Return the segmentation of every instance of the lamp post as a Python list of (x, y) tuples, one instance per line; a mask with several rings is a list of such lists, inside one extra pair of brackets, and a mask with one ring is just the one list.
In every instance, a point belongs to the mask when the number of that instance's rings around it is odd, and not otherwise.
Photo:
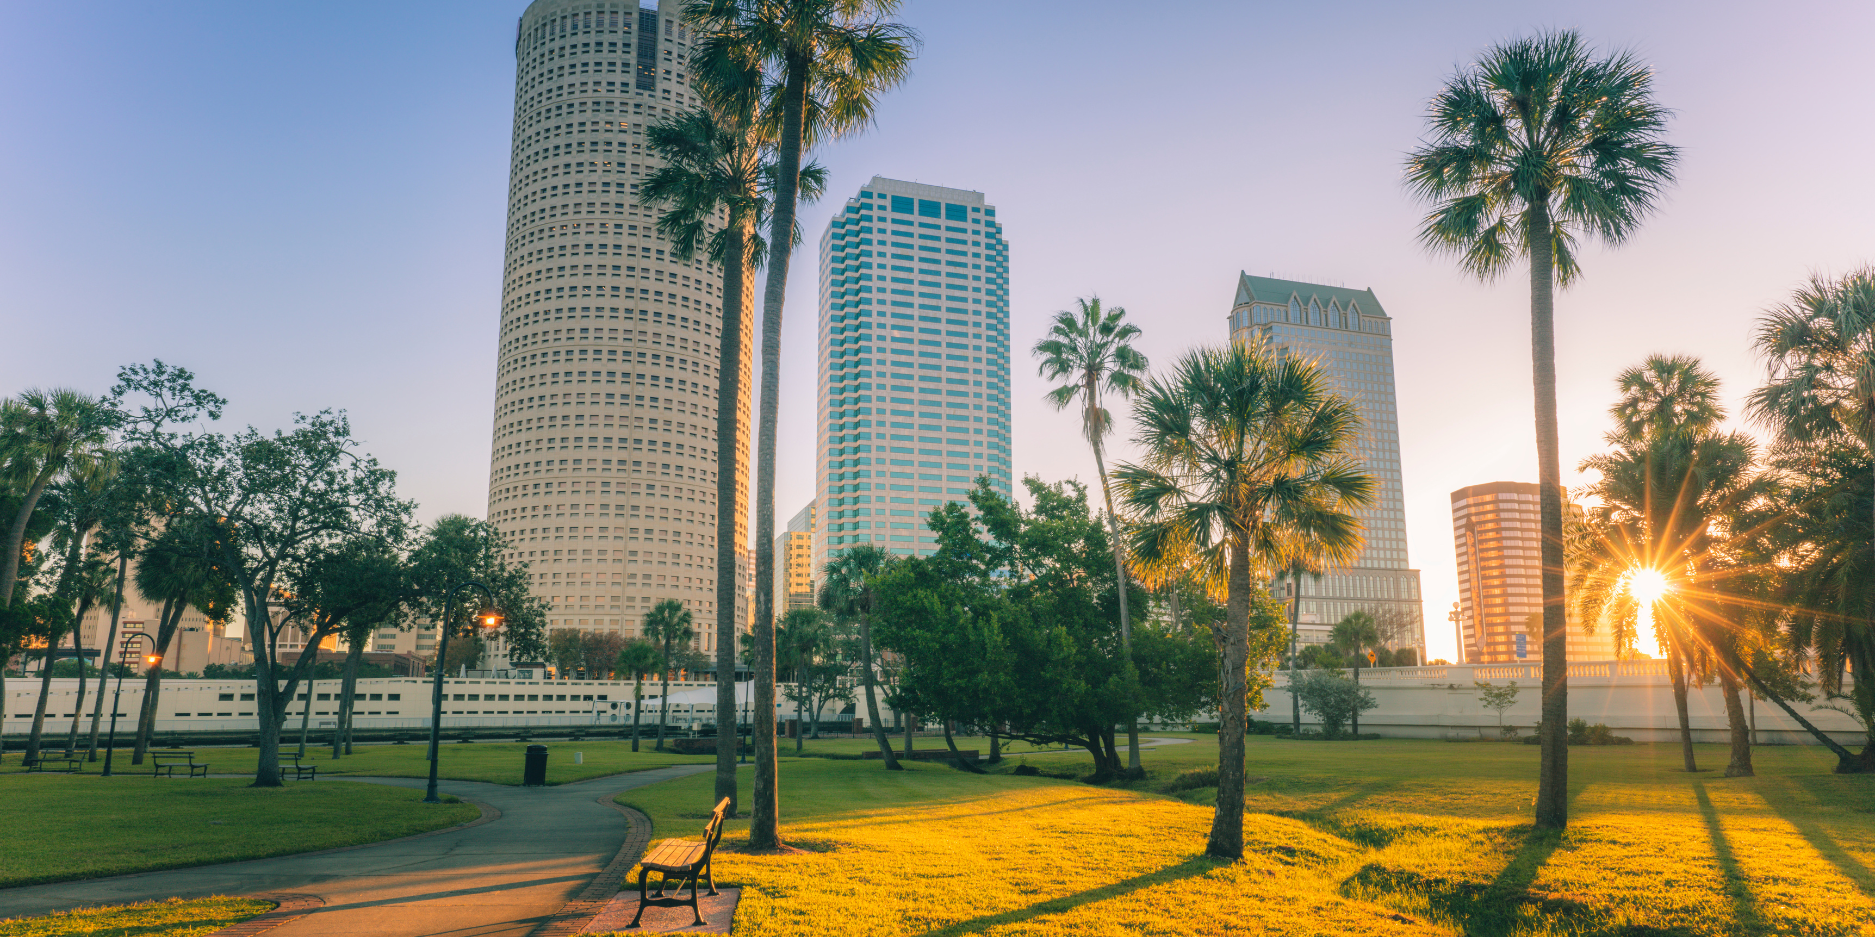
[[(119, 670), (112, 705), (112, 715), (104, 763), (101, 776), (107, 777), (112, 776), (112, 761), (114, 753), (115, 734), (123, 675), (123, 670)], [(136, 639), (150, 640), (154, 650), (154, 639), (146, 633), (127, 633), (124, 638), (120, 658), (127, 656), (122, 652), (128, 650)], [(155, 667), (160, 665), (162, 658), (160, 654), (147, 655), (146, 661), (147, 667)]]
[(476, 614), (475, 626), (491, 631), (499, 627), (503, 620), (502, 613), (498, 610), (491, 590), (479, 581), (469, 580), (446, 588), (443, 615), (439, 627), (440, 633), (434, 670), (432, 725), (428, 754), (429, 770), (427, 789), (423, 803), (441, 803), (438, 793), (438, 763), (446, 654), (455, 597), (463, 589), (473, 587), (479, 589), (488, 600), (487, 606)]

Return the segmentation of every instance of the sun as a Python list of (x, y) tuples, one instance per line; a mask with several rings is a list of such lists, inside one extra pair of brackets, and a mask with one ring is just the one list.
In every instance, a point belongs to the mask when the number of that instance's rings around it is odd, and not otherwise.
[(1635, 568), (1629, 574), (1628, 586), (1631, 593), (1639, 604), (1645, 607), (1650, 607), (1671, 591), (1672, 587), (1666, 576), (1661, 571), (1650, 568)]

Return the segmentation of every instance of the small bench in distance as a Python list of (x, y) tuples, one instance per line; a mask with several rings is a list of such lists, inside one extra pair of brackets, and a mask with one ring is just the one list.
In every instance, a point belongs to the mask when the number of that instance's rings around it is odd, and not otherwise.
[[(666, 840), (652, 847), (640, 862), (639, 882), (640, 902), (637, 913), (629, 927), (636, 928), (646, 907), (691, 907), (697, 927), (707, 923), (701, 916), (698, 899), (698, 881), (700, 877), (708, 883), (710, 896), (718, 895), (711, 870), (713, 852), (719, 842), (730, 798), (723, 798), (715, 808), (704, 832), (704, 841)], [(661, 879), (655, 898), (648, 891), (648, 875), (654, 871), (660, 873)], [(665, 891), (675, 879), (677, 897), (665, 897)], [(680, 896), (686, 881), (691, 889), (687, 900)]]
[(151, 752), (153, 767), (153, 776), (173, 776), (176, 769), (184, 769), (187, 777), (206, 777), (210, 766), (206, 763), (198, 764), (194, 762), (194, 752), (190, 751), (163, 750)]

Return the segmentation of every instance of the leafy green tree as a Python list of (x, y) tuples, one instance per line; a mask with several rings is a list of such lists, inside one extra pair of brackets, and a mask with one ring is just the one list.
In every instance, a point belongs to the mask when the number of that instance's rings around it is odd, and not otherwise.
[(659, 668), (663, 662), (663, 656), (658, 646), (643, 640), (627, 641), (620, 651), (616, 663), (616, 672), (630, 675), (634, 681), (632, 724), (632, 751), (639, 752), (639, 730), (643, 683), (645, 675)]
[[(1792, 561), (1781, 597), (1791, 610), (1783, 636), (1789, 652), (1815, 654), (1822, 692), (1845, 699), (1868, 731), (1860, 756), (1837, 766), (1841, 770), (1875, 771), (1875, 681), (1860, 676), (1875, 672), (1875, 443), (1875, 267), (1866, 266), (1835, 279), (1814, 277), (1788, 301), (1770, 310), (1759, 322), (1755, 345), (1769, 366), (1769, 379), (1749, 397), (1748, 412), (1756, 422), (1776, 432), (1781, 465), (1794, 482), (1784, 507), (1791, 522), (1782, 535)], [(1852, 683), (1843, 679), (1850, 670), (1858, 676)]]
[[(177, 517), (143, 547), (136, 561), (135, 583), (140, 594), (161, 602), (152, 653), (167, 660), (168, 649), (185, 613), (193, 606), (211, 621), (229, 621), (235, 608), (237, 586), (224, 569), (225, 541), (231, 536), (227, 528), (206, 517)], [(148, 667), (131, 762), (141, 765), (152, 738), (160, 701), (162, 668)]]
[(1375, 708), (1378, 704), (1370, 692), (1335, 669), (1313, 669), (1294, 674), (1290, 691), (1300, 698), (1303, 709), (1314, 715), (1321, 724), (1324, 737), (1333, 738), (1340, 735), (1343, 727), (1352, 720), (1357, 720), (1360, 712)]
[(825, 565), (821, 577), (822, 586), (818, 598), (819, 606), (840, 620), (856, 622), (859, 638), (859, 665), (867, 713), (866, 717), (881, 753), (886, 770), (903, 770), (892, 750), (879, 715), (876, 691), (877, 675), (872, 625), (877, 599), (873, 579), (887, 573), (896, 560), (883, 549), (871, 544), (862, 544), (843, 551)]
[(613, 631), (593, 630), (580, 633), (580, 651), (584, 668), (590, 679), (605, 679), (611, 675), (613, 666), (622, 650), (625, 642), (623, 636)]
[[(898, 8), (894, 0), (700, 0), (687, 6), (685, 16), (707, 39), (697, 50), (698, 77), (706, 99), (730, 97), (745, 101), (752, 90), (766, 104), (759, 116), (763, 138), (774, 146), (775, 164), (762, 323), (760, 407), (756, 453), (754, 611), (750, 627), (756, 644), (754, 709), (774, 712), (773, 523), (782, 318), (789, 263), (797, 235), (797, 202), (814, 195), (803, 172), (805, 155), (822, 141), (858, 132), (871, 123), (875, 96), (901, 82), (908, 73), (915, 37), (908, 29), (884, 19)], [(774, 720), (766, 717), (756, 722), (754, 806), (750, 843), (755, 848), (771, 848), (779, 843)], [(720, 70), (711, 59), (734, 63)]]
[(1434, 205), (1420, 230), (1421, 241), (1433, 250), (1455, 254), (1464, 270), (1488, 281), (1508, 272), (1521, 260), (1528, 260), (1543, 573), (1543, 729), (1536, 818), (1538, 827), (1561, 828), (1567, 823), (1566, 624), (1564, 609), (1564, 526), (1555, 369), (1553, 291), (1579, 278), (1575, 244), (1586, 235), (1617, 245), (1633, 234), (1671, 180), (1678, 152), (1662, 139), (1668, 112), (1653, 100), (1652, 70), (1629, 53), (1598, 57), (1576, 32), (1555, 31), (1496, 45), (1451, 78), (1430, 104), (1428, 139), (1408, 156), (1407, 180), (1410, 191)]
[(549, 631), (547, 643), (547, 659), (553, 664), (557, 678), (566, 679), (581, 669), (583, 658), (581, 634), (577, 629), (564, 628)]
[[(1116, 576), (1125, 577), (1120, 533), (1103, 452), (1103, 439), (1112, 431), (1112, 416), (1100, 402), (1102, 389), (1125, 399), (1137, 391), (1149, 365), (1146, 357), (1131, 345), (1141, 333), (1137, 326), (1124, 321), (1127, 312), (1121, 307), (1103, 308), (1099, 297), (1077, 300), (1078, 310), (1057, 312), (1048, 333), (1031, 351), (1039, 360), (1038, 371), (1047, 381), (1066, 380), (1044, 397), (1059, 411), (1078, 404), (1081, 410), (1083, 430), (1094, 454), (1102, 498), (1106, 508)], [(1131, 660), (1131, 625), (1125, 589), (1119, 591), (1119, 609), (1123, 655)], [(1140, 769), (1137, 725), (1128, 724), (1128, 769)]]
[(1474, 681), (1481, 705), (1496, 712), (1499, 722), (1500, 737), (1507, 737), (1506, 727), (1503, 721), (1504, 712), (1515, 705), (1520, 689), (1515, 681), (1508, 681), (1506, 685), (1499, 687), (1487, 681)]
[[(360, 536), (312, 549), (290, 569), (281, 607), (289, 620), (295, 621), (308, 633), (321, 631), (346, 636), (349, 646), (341, 678), (341, 689), (332, 743), (335, 753), (349, 747), (344, 738), (349, 735), (356, 689), (357, 670), (372, 632), (384, 622), (395, 619), (408, 599), (408, 572), (397, 545), (375, 536)], [(309, 682), (303, 707), (299, 757), (306, 758), (307, 730), (316, 696)], [(309, 644), (301, 656), (312, 654), (318, 667), (316, 645)], [(310, 670), (305, 676), (310, 682), (322, 675)]]
[[(778, 675), (785, 670), (786, 680), (794, 686), (783, 695), (796, 704), (796, 751), (802, 751), (808, 724), (804, 713), (812, 711), (812, 736), (818, 739), (821, 712), (829, 699), (838, 695), (841, 689), (840, 680), (847, 672), (847, 665), (838, 658), (837, 642), (824, 612), (817, 608), (794, 608), (784, 614), (776, 632)], [(844, 695), (850, 699), (852, 693), (848, 689)]]
[(672, 671), (678, 660), (678, 646), (688, 646), (695, 638), (691, 613), (676, 599), (666, 599), (659, 602), (644, 614), (642, 630), (645, 639), (659, 648), (662, 685), (660, 700), (660, 716), (656, 749), (662, 751), (664, 746), (669, 708), (669, 685)]
[(1125, 510), (1136, 520), (1130, 553), (1150, 584), (1188, 575), (1228, 604), (1222, 646), (1219, 794), (1206, 852), (1221, 857), (1242, 856), (1245, 747), (1256, 579), (1271, 572), (1295, 541), (1314, 542), (1328, 562), (1352, 562), (1364, 541), (1355, 511), (1372, 503), (1376, 484), (1350, 456), (1360, 421), (1352, 404), (1333, 393), (1321, 367), (1256, 341), (1187, 354), (1166, 377), (1155, 378), (1136, 399), (1134, 410), (1144, 456), (1139, 464), (1122, 464), (1115, 472)]

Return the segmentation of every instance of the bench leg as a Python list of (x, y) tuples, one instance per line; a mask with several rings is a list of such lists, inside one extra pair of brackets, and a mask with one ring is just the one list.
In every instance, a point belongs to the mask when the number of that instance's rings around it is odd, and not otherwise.
[(698, 872), (693, 870), (689, 877), (690, 891), (691, 891), (689, 904), (693, 911), (694, 923), (697, 927), (708, 923), (701, 916), (699, 902)]
[(708, 893), (711, 896), (717, 896), (718, 892), (713, 880), (713, 863), (709, 863), (704, 866), (703, 873), (708, 883), (709, 890)]
[(641, 869), (639, 877), (640, 903), (633, 921), (628, 925), (629, 929), (638, 927), (643, 911), (647, 905), (649, 896), (647, 891), (648, 885), (648, 870)]

